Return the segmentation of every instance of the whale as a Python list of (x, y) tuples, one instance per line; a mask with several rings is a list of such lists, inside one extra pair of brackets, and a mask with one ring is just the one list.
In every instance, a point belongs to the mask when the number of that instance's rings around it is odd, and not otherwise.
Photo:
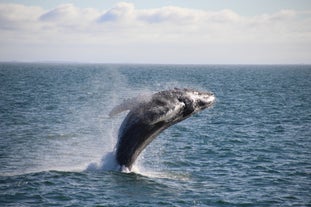
[(164, 130), (173, 125), (186, 119), (196, 113), (212, 106), (216, 99), (214, 93), (207, 91), (200, 91), (184, 88), (185, 89), (173, 88), (175, 89), (165, 90), (149, 95), (140, 95), (136, 97), (124, 100), (121, 104), (113, 108), (109, 114), (110, 118), (124, 111), (129, 111), (120, 126), (118, 132), (118, 140), (115, 149), (115, 157), (121, 171), (131, 172), (134, 163), (143, 150)]

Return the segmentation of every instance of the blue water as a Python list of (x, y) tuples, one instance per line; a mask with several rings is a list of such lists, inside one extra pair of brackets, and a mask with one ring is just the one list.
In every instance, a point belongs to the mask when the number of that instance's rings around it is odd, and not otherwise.
[[(0, 63), (0, 206), (311, 206), (311, 65), (270, 65), (266, 66), (212, 65), (132, 65)], [(135, 164), (133, 174), (102, 170), (85, 170), (92, 164), (99, 165), (103, 157), (112, 150), (116, 142), (117, 130), (126, 113), (113, 118), (108, 117), (109, 111), (124, 99), (143, 93), (155, 92), (175, 87), (184, 87), (215, 92), (217, 101), (213, 108), (204, 111), (167, 129), (148, 146)]]

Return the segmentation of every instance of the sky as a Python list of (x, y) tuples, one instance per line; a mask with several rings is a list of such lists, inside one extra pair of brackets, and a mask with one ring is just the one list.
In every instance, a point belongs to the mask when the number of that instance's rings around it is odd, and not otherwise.
[(38, 1), (34, 0), (0, 0), (0, 61), (42, 62), (49, 61), (58, 62), (113, 63), (143, 63), (166, 64), (311, 64), (311, 0), (152, 0), (148, 1), (138, 0), (126, 1), (104, 0), (77, 0), (73, 1), (53, 0)]

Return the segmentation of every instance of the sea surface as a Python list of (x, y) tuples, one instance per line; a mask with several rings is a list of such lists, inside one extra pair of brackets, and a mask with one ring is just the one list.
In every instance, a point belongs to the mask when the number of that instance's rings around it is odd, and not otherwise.
[[(111, 64), (66, 64), (44, 63), (0, 63), (0, 206), (244, 206), (311, 206), (311, 65), (159, 65)], [(103, 158), (114, 149), (117, 138), (117, 132), (126, 112), (112, 118), (108, 116), (111, 109), (126, 99), (141, 94), (153, 93), (175, 87), (195, 89), (214, 92), (217, 98), (215, 105), (169, 128), (159, 135), (143, 152), (134, 166), (134, 172), (126, 173), (102, 169), (92, 170), (92, 166), (99, 166), (105, 164)]]

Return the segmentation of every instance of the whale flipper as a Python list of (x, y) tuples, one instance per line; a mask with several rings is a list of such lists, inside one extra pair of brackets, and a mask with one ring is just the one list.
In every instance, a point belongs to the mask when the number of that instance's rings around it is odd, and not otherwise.
[(112, 117), (124, 111), (130, 110), (137, 106), (138, 105), (142, 103), (146, 102), (150, 99), (150, 95), (140, 95), (135, 97), (123, 100), (124, 101), (120, 104), (116, 106), (110, 111), (109, 116), (110, 117)]
[(116, 106), (110, 111), (109, 116), (110, 117), (115, 116), (115, 115), (127, 110), (131, 110), (131, 109), (135, 104), (136, 106), (137, 101), (136, 98), (131, 98), (133, 99), (129, 99), (122, 101), (124, 102)]

